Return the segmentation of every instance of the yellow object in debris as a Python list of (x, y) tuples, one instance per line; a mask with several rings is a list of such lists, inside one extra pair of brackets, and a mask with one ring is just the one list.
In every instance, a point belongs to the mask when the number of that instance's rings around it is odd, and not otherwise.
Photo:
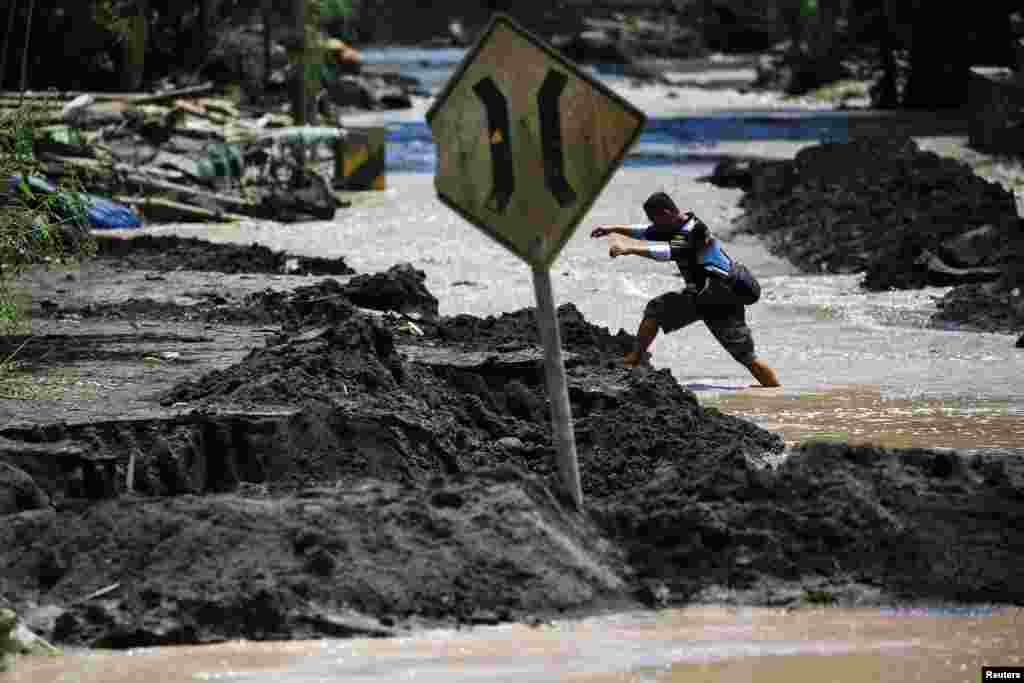
[(418, 336), (423, 336), (424, 334), (421, 328), (411, 321), (405, 321), (398, 326), (398, 331)]
[(320, 42), (320, 46), (321, 50), (332, 54), (335, 62), (345, 64), (361, 64), (362, 60), (361, 54), (356, 50), (344, 42), (336, 38), (330, 38)]
[(366, 128), (349, 128), (347, 138), (337, 141), (335, 151), (335, 175), (333, 183), (335, 189), (350, 190), (385, 190), (386, 131), (385, 127), (368, 127)]

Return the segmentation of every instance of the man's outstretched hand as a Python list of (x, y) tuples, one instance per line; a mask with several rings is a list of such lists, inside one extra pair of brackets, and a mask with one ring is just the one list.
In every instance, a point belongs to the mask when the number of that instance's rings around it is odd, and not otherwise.
[(627, 254), (626, 248), (621, 245), (617, 243), (612, 243), (609, 248), (609, 256), (613, 259), (621, 255)]
[(610, 234), (611, 230), (607, 227), (599, 226), (594, 229), (591, 233), (591, 238), (598, 238), (606, 236)]

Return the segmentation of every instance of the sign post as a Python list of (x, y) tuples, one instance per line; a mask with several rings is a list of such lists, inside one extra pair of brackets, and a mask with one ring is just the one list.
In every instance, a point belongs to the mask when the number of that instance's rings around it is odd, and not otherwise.
[(506, 16), (497, 13), (426, 114), (439, 155), (434, 185), (442, 202), (525, 261), (532, 268), (540, 332), (545, 351), (545, 367), (559, 471), (563, 487), (581, 510), (582, 498), (564, 367), (549, 269), (566, 242), (621, 163), (646, 121), (643, 113)]
[(559, 475), (563, 486), (578, 509), (583, 510), (582, 495), (566, 376), (561, 351), (561, 345), (549, 268), (535, 267), (532, 272), (537, 306), (537, 316), (541, 339), (545, 350), (545, 376), (551, 407), (551, 415)]

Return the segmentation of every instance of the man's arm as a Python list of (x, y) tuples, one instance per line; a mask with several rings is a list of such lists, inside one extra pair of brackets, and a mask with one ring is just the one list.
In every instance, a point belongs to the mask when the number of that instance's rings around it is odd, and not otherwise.
[(634, 255), (643, 257), (658, 261), (665, 261), (672, 260), (672, 252), (671, 247), (667, 244), (648, 244), (637, 246), (631, 246), (616, 244), (612, 244), (609, 249), (609, 254), (611, 258), (626, 255)]
[(592, 231), (591, 237), (598, 238), (613, 234), (617, 234), (640, 240), (668, 242), (677, 240), (682, 235), (688, 234), (691, 229), (700, 226), (706, 231), (706, 226), (691, 212), (687, 211), (681, 214), (679, 224), (639, 224), (599, 226)]
[(613, 234), (621, 235), (637, 239), (646, 239), (646, 234), (649, 226), (645, 224), (636, 224), (632, 225), (620, 225), (600, 226), (594, 229), (591, 233), (591, 238), (598, 238)]

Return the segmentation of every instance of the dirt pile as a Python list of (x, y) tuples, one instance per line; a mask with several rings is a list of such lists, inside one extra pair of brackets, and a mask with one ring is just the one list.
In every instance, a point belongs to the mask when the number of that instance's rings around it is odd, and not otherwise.
[(184, 380), (160, 398), (179, 410), (171, 418), (15, 427), (0, 431), (0, 497), (6, 513), (0, 526), (0, 593), (42, 634), (59, 642), (121, 647), (227, 639), (391, 634), (421, 624), (524, 621), (627, 604), (671, 604), (697, 600), (794, 605), (810, 602), (876, 603), (902, 600), (1024, 602), (1020, 587), (1021, 539), (1013, 521), (1024, 513), (1024, 459), (1013, 453), (980, 456), (934, 451), (897, 451), (832, 444), (807, 445), (786, 456), (780, 436), (701, 404), (665, 370), (623, 370), (621, 360), (633, 337), (589, 324), (571, 303), (558, 308), (586, 509), (577, 513), (559, 492), (534, 310), (483, 318), (464, 315), (432, 319), (358, 308), (345, 294), (346, 285), (330, 279), (289, 292), (259, 292), (240, 307), (281, 324), (281, 332), (231, 366)]
[[(268, 497), (250, 489), (233, 495), (127, 498), (95, 504), (61, 526), (52, 510), (14, 516), (1, 532), (5, 541), (28, 536), (57, 545), (28, 547), (14, 562), (4, 562), (7, 586), (41, 584), (46, 604), (71, 605), (70, 609), (21, 610), (27, 621), (61, 641), (116, 647), (209, 641), (235, 637), (268, 638), (376, 636), (396, 634), (401, 626), (452, 619), (465, 623), (494, 623), (564, 608), (571, 609), (623, 591), (625, 567), (594, 524), (566, 511), (541, 484), (511, 469), (499, 469), (413, 488), (389, 481), (364, 479), (358, 486), (308, 488), (295, 497)], [(92, 592), (114, 586), (104, 595), (85, 600)]]
[(195, 238), (146, 234), (130, 238), (118, 238), (100, 235), (95, 238), (97, 242), (97, 258), (112, 261), (125, 268), (160, 271), (173, 270), (184, 266), (194, 270), (228, 273), (276, 273), (297, 272), (315, 275), (348, 275), (356, 273), (345, 262), (343, 258), (331, 259), (290, 255), (258, 244), (242, 245), (227, 243), (219, 244)]
[(1003, 534), (1012, 516), (1024, 511), (1024, 461), (1019, 454), (993, 452), (982, 455), (915, 449), (889, 449), (821, 442), (801, 445), (774, 467), (762, 467), (734, 452), (723, 452), (719, 467), (689, 462), (668, 464), (645, 482), (597, 504), (614, 536), (623, 540), (639, 579), (664, 583), (667, 595), (705, 601), (734, 600), (783, 605), (799, 599), (841, 603), (873, 602), (886, 595), (910, 600), (1020, 603), (1024, 598), (1019, 586), (1019, 552)]
[(961, 285), (941, 302), (934, 324), (997, 331), (1019, 331), (1024, 322), (1019, 262), (1024, 252), (1024, 233), (1012, 193), (974, 174), (967, 164), (919, 149), (912, 139), (865, 137), (845, 143), (828, 143), (805, 148), (790, 161), (723, 162), (711, 177), (712, 182), (746, 189), (744, 230), (766, 237), (773, 252), (786, 258), (806, 272), (865, 273), (863, 287), (874, 291), (931, 286)]

